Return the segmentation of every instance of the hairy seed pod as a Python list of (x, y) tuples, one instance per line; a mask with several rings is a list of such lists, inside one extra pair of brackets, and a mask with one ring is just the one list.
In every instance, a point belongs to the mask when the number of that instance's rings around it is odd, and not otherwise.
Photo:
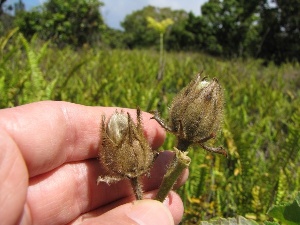
[(222, 89), (217, 79), (215, 78), (210, 81), (200, 78), (200, 73), (192, 81), (175, 96), (169, 110), (169, 119), (167, 124), (162, 120), (157, 112), (155, 112), (153, 117), (163, 128), (172, 133), (177, 137), (177, 146), (174, 148), (176, 153), (164, 177), (157, 194), (156, 199), (163, 202), (164, 200), (183, 170), (189, 166), (190, 160), (186, 151), (191, 144), (198, 144), (205, 150), (227, 156), (226, 150), (221, 147), (210, 147), (203, 144), (210, 139), (215, 137), (220, 127), (223, 117), (223, 112), (224, 102)]
[(170, 108), (169, 115), (170, 120), (169, 123), (170, 128), (182, 138), (190, 141), (191, 142), (199, 142), (204, 139), (217, 132), (221, 123), (223, 115), (223, 97), (222, 90), (216, 78), (211, 81), (201, 80), (199, 75), (174, 98)]
[(189, 145), (196, 143), (200, 144), (206, 150), (226, 155), (226, 151), (221, 147), (216, 148), (206, 147), (203, 143), (212, 138), (214, 138), (219, 129), (223, 119), (223, 114), (224, 102), (222, 89), (217, 79), (215, 78), (210, 81), (201, 78), (199, 73), (192, 81), (175, 96), (170, 107), (169, 114), (169, 119), (167, 125), (162, 121), (157, 114), (152, 117), (158, 121), (166, 130), (176, 135), (178, 140), (177, 148), (184, 152), (187, 149)]
[(148, 173), (152, 165), (154, 158), (154, 154), (143, 133), (140, 111), (138, 108), (137, 113), (137, 126), (133, 121), (129, 113), (126, 114), (122, 112), (120, 113), (116, 111), (111, 117), (105, 126), (105, 116), (102, 117), (102, 148), (99, 153), (99, 158), (101, 163), (106, 168), (108, 175), (104, 177), (99, 177), (97, 182), (105, 182), (109, 184), (124, 179), (130, 179), (134, 183), (133, 188), (137, 198), (142, 199), (141, 186), (138, 181), (137, 178), (146, 173)]
[(223, 105), (224, 107), (223, 93), (220, 85), (217, 79), (215, 77), (211, 82), (201, 78), (198, 74), (194, 80), (193, 80), (174, 98), (169, 111), (169, 123), (168, 125), (178, 138), (179, 145), (188, 145), (191, 143), (202, 143), (215, 136), (219, 129), (223, 118)]

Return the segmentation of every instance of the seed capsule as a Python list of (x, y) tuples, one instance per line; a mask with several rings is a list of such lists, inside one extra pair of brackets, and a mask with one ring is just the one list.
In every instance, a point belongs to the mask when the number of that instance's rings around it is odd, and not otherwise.
[(187, 149), (189, 145), (196, 143), (200, 144), (206, 150), (226, 155), (226, 151), (222, 147), (214, 148), (205, 146), (203, 143), (212, 138), (214, 138), (219, 129), (223, 119), (223, 112), (224, 102), (222, 89), (217, 79), (215, 77), (211, 82), (201, 78), (199, 73), (194, 80), (193, 80), (174, 97), (169, 112), (169, 120), (166, 126), (156, 114), (154, 117), (159, 123), (169, 131), (175, 134), (178, 140), (177, 148), (183, 151)]
[(143, 134), (140, 109), (137, 109), (137, 124), (136, 126), (128, 112), (127, 115), (121, 111), (121, 113), (116, 111), (111, 117), (105, 126), (105, 116), (102, 116), (102, 148), (99, 152), (99, 157), (100, 161), (106, 169), (109, 175), (102, 177), (101, 176), (97, 179), (97, 183), (101, 182), (105, 182), (109, 184), (124, 179), (130, 179), (132, 182), (134, 191), (138, 199), (142, 199), (142, 192), (140, 183), (138, 181), (138, 177), (149, 172), (149, 171), (154, 159), (154, 154), (146, 139)]

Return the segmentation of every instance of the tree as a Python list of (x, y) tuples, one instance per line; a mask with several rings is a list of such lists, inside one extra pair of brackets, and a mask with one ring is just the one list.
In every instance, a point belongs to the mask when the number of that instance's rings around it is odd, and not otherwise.
[(16, 3), (14, 3), (14, 10), (15, 14), (19, 13), (20, 12), (25, 11), (25, 4), (21, 1), (23, 0), (20, 0)]
[(105, 27), (107, 28), (102, 32), (101, 37), (101, 44), (102, 44), (106, 47), (113, 48), (122, 49), (126, 47), (124, 41), (124, 34), (121, 30), (115, 29), (109, 27)]
[(20, 31), (24, 33), (27, 38), (29, 38), (35, 33), (37, 33), (39, 37), (45, 40), (51, 40), (60, 46), (68, 44), (75, 46), (81, 46), (86, 43), (90, 44), (99, 40), (101, 31), (104, 29), (104, 22), (99, 10), (99, 7), (103, 5), (102, 3), (96, 0), (72, 0), (68, 1), (58, 0), (49, 0), (41, 6), (36, 8), (29, 12), (24, 12), (17, 15), (16, 24), (20, 27)]
[(187, 37), (189, 41), (184, 46), (185, 49), (187, 49), (195, 51), (203, 51), (216, 55), (220, 55), (222, 51), (222, 47), (218, 42), (216, 36), (216, 30), (212, 24), (208, 23), (206, 19), (202, 16), (195, 16), (191, 11), (187, 20), (185, 27), (186, 33), (185, 38)]
[(300, 57), (299, 53), (300, 51), (300, 0), (274, 0), (272, 7), (269, 0), (210, 0), (201, 7), (202, 15), (198, 17), (190, 14), (185, 26), (185, 37), (188, 37), (190, 48), (197, 50), (203, 50), (211, 54), (228, 57), (247, 56), (263, 58), (267, 60), (273, 60), (277, 63), (294, 60), (299, 61)]
[[(258, 4), (260, 0), (243, 1), (233, 0), (210, 0), (201, 7), (202, 15), (205, 30), (204, 32), (208, 33), (208, 39), (205, 39), (203, 45), (208, 47), (207, 50), (212, 53), (220, 54), (226, 57), (241, 56), (247, 55), (247, 54), (253, 46), (258, 37), (257, 28), (257, 20)], [(217, 43), (210, 43), (215, 42)]]
[(16, 15), (15, 21), (16, 26), (18, 26), (20, 31), (23, 33), (26, 38), (31, 39), (32, 36), (37, 33), (38, 34), (42, 33), (43, 29), (44, 29), (43, 24), (43, 19), (41, 13), (40, 8), (36, 8), (28, 12), (24, 11), (18, 12)]
[(277, 63), (294, 60), (300, 61), (300, 41), (300, 0), (278, 0), (274, 1), (275, 5), (271, 7), (267, 2), (261, 6), (261, 18), (260, 22), (261, 28), (260, 32), (261, 40), (261, 47), (258, 52), (258, 56), (264, 58), (268, 60), (273, 60)]
[(3, 14), (3, 10), (4, 12), (3, 8), (4, 4), (7, 0), (0, 0), (0, 15)]
[[(169, 8), (160, 8), (151, 6), (147, 6), (140, 10), (136, 11), (131, 14), (127, 15), (124, 20), (121, 24), (124, 29), (125, 41), (126, 45), (130, 48), (134, 48), (149, 47), (153, 46), (157, 44), (158, 46), (159, 37), (159, 33), (152, 29), (148, 27), (147, 17), (151, 17), (157, 21), (162, 21), (169, 18), (174, 21), (174, 25), (172, 27), (176, 25), (185, 15), (187, 16), (186, 12), (182, 10), (172, 10)], [(168, 42), (169, 35), (170, 29), (167, 29), (165, 37), (166, 42)]]
[[(7, 3), (7, 0), (0, 0), (0, 35), (4, 34), (5, 33), (13, 28), (13, 18), (12, 13), (14, 8), (13, 5)], [(19, 5), (23, 4), (21, 0), (19, 0), (19, 2), (14, 4), (15, 7)]]
[(176, 21), (172, 26), (170, 30), (170, 32), (166, 39), (166, 49), (174, 51), (189, 50), (193, 49), (194, 45), (195, 38), (195, 34), (186, 29), (190, 21), (189, 22), (190, 15), (193, 13), (189, 13), (182, 11), (181, 11), (177, 13)]

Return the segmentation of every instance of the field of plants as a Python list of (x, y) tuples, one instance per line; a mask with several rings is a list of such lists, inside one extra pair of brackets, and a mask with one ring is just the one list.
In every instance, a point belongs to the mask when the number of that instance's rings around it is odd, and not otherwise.
[[(67, 101), (87, 105), (116, 106), (134, 108), (138, 106), (145, 111), (157, 110), (161, 112), (162, 117), (166, 119), (168, 107), (174, 95), (182, 88), (200, 71), (209, 78), (217, 77), (224, 88), (226, 101), (224, 126), (213, 145), (223, 145), (229, 153), (228, 158), (206, 152), (199, 147), (190, 148), (189, 155), (192, 159), (189, 181), (179, 191), (185, 205), (185, 214), (183, 224), (195, 224), (200, 220), (207, 220), (218, 217), (232, 217), (239, 215), (261, 222), (269, 219), (267, 212), (272, 205), (293, 200), (300, 188), (300, 70), (300, 65), (296, 63), (284, 64), (279, 67), (272, 64), (265, 65), (260, 61), (239, 59), (227, 61), (196, 53), (167, 53), (162, 79), (156, 79), (159, 72), (159, 53), (154, 50), (114, 50), (85, 47), (76, 51), (70, 48), (59, 49), (51, 46), (51, 43), (42, 43), (33, 38), (30, 42), (15, 30), (0, 39), (0, 108), (11, 107), (27, 103), (46, 99)], [(172, 149), (175, 141), (169, 136), (161, 149)]]

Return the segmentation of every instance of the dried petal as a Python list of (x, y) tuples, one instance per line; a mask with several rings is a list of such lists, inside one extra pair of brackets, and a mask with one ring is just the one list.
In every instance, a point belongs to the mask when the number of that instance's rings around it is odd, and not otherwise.
[(107, 135), (113, 142), (117, 144), (122, 140), (128, 129), (128, 118), (126, 114), (116, 112), (116, 113), (112, 115), (107, 125), (107, 130), (106, 128), (107, 134)]

